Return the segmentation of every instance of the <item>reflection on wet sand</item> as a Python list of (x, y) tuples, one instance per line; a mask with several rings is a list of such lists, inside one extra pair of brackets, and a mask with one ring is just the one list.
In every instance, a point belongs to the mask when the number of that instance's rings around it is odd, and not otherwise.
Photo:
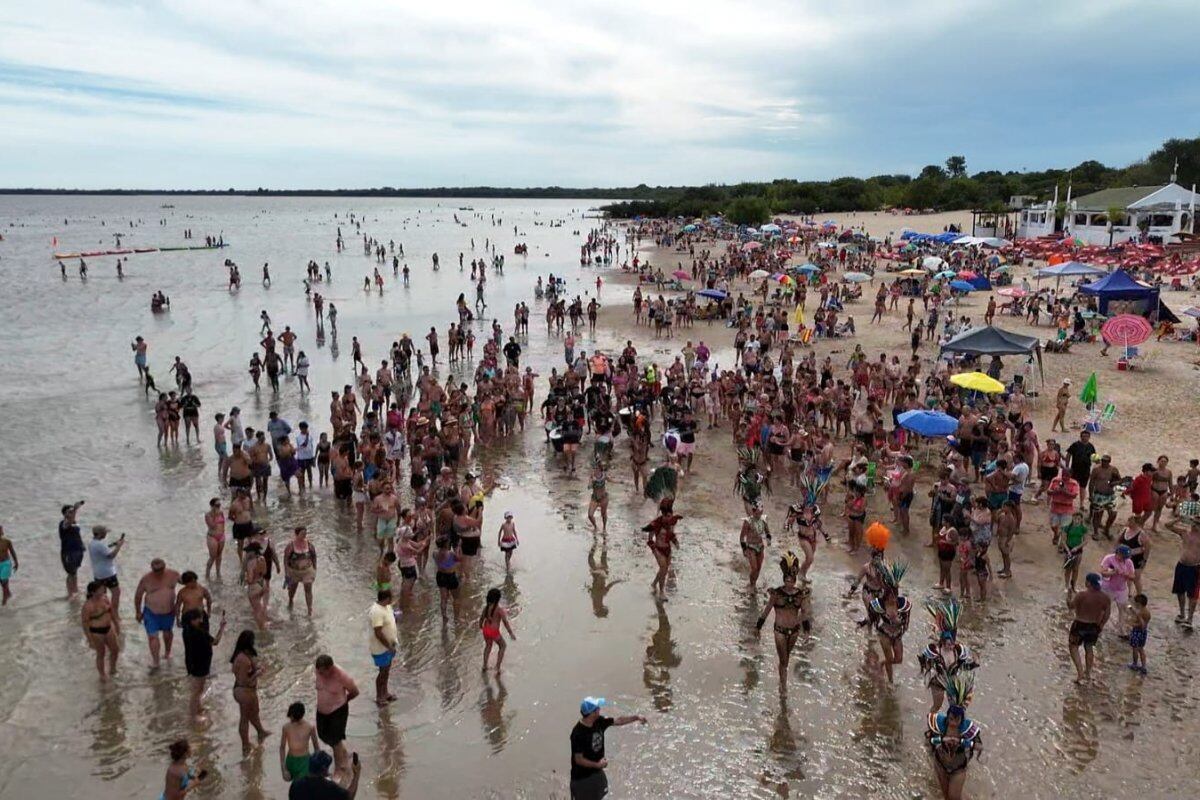
[(657, 617), (657, 627), (650, 638), (650, 644), (646, 647), (643, 665), (643, 682), (650, 693), (656, 710), (666, 713), (673, 707), (673, 694), (671, 686), (671, 670), (679, 667), (683, 661), (682, 656), (677, 652), (676, 645), (671, 633), (671, 625), (665, 604), (659, 601), (656, 605)]

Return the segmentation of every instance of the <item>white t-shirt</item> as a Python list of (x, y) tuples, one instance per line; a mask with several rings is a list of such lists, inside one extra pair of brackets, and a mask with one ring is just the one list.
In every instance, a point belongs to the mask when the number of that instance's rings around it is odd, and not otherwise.
[(370, 651), (372, 655), (380, 655), (389, 649), (380, 641), (375, 632), (376, 628), (383, 627), (383, 637), (394, 645), (398, 638), (396, 622), (391, 608), (375, 602), (369, 609), (370, 631), (369, 629)]
[(1023, 495), (1030, 475), (1030, 469), (1028, 465), (1024, 463), (1019, 463), (1014, 465), (1011, 471), (1012, 476), (1015, 482), (1011, 484), (1009, 488), (1010, 492), (1019, 496)]
[(88, 551), (94, 579), (99, 580), (105, 580), (117, 575), (117, 568), (115, 562), (115, 557), (112, 553), (112, 545), (105, 539), (93, 539), (88, 544)]
[(296, 458), (300, 460), (310, 460), (315, 458), (315, 454), (314, 445), (310, 434), (298, 432), (295, 439), (296, 453)]

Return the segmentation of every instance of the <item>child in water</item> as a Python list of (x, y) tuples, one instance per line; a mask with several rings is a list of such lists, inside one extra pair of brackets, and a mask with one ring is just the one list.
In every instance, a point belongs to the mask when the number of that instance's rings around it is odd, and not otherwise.
[(504, 554), (506, 571), (511, 571), (511, 556), (519, 544), (519, 540), (512, 512), (507, 510), (504, 515), (504, 521), (498, 531), (498, 546)]
[(485, 642), (484, 658), (482, 670), (486, 672), (490, 655), (493, 645), (498, 648), (495, 668), (498, 674), (500, 671), (507, 644), (501, 634), (501, 624), (507, 630), (510, 636), (515, 640), (515, 635), (508, 618), (508, 612), (500, 603), (502, 591), (498, 588), (492, 588), (487, 593), (485, 607), (480, 619), (480, 626)]
[(1129, 636), (1129, 641), (1132, 652), (1132, 659), (1129, 668), (1143, 675), (1147, 674), (1146, 658), (1144, 650), (1147, 638), (1148, 624), (1151, 618), (1151, 613), (1148, 608), (1148, 599), (1146, 595), (1138, 593), (1134, 598), (1129, 610), (1132, 625)]

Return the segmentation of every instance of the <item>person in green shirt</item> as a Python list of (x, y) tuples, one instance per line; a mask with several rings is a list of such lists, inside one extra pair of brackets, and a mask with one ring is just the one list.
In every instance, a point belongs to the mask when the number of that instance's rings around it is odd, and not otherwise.
[(1070, 523), (1063, 528), (1060, 549), (1064, 556), (1063, 570), (1065, 583), (1067, 592), (1072, 593), (1076, 592), (1076, 586), (1080, 561), (1084, 547), (1084, 541), (1088, 532), (1088, 527), (1085, 523), (1083, 511), (1076, 511), (1073, 515)]

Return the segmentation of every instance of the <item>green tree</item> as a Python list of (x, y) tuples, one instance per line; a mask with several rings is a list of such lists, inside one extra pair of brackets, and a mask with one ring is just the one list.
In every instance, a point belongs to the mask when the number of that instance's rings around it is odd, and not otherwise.
[(945, 163), (946, 171), (951, 178), (958, 178), (966, 175), (966, 160), (964, 156), (960, 155), (953, 155), (947, 159)]
[(921, 171), (918, 176), (918, 180), (942, 181), (947, 175), (942, 168), (936, 165), (926, 165)]
[(770, 207), (765, 199), (761, 197), (744, 196), (733, 199), (727, 206), (725, 212), (726, 219), (732, 223), (740, 225), (756, 225), (770, 218)]

